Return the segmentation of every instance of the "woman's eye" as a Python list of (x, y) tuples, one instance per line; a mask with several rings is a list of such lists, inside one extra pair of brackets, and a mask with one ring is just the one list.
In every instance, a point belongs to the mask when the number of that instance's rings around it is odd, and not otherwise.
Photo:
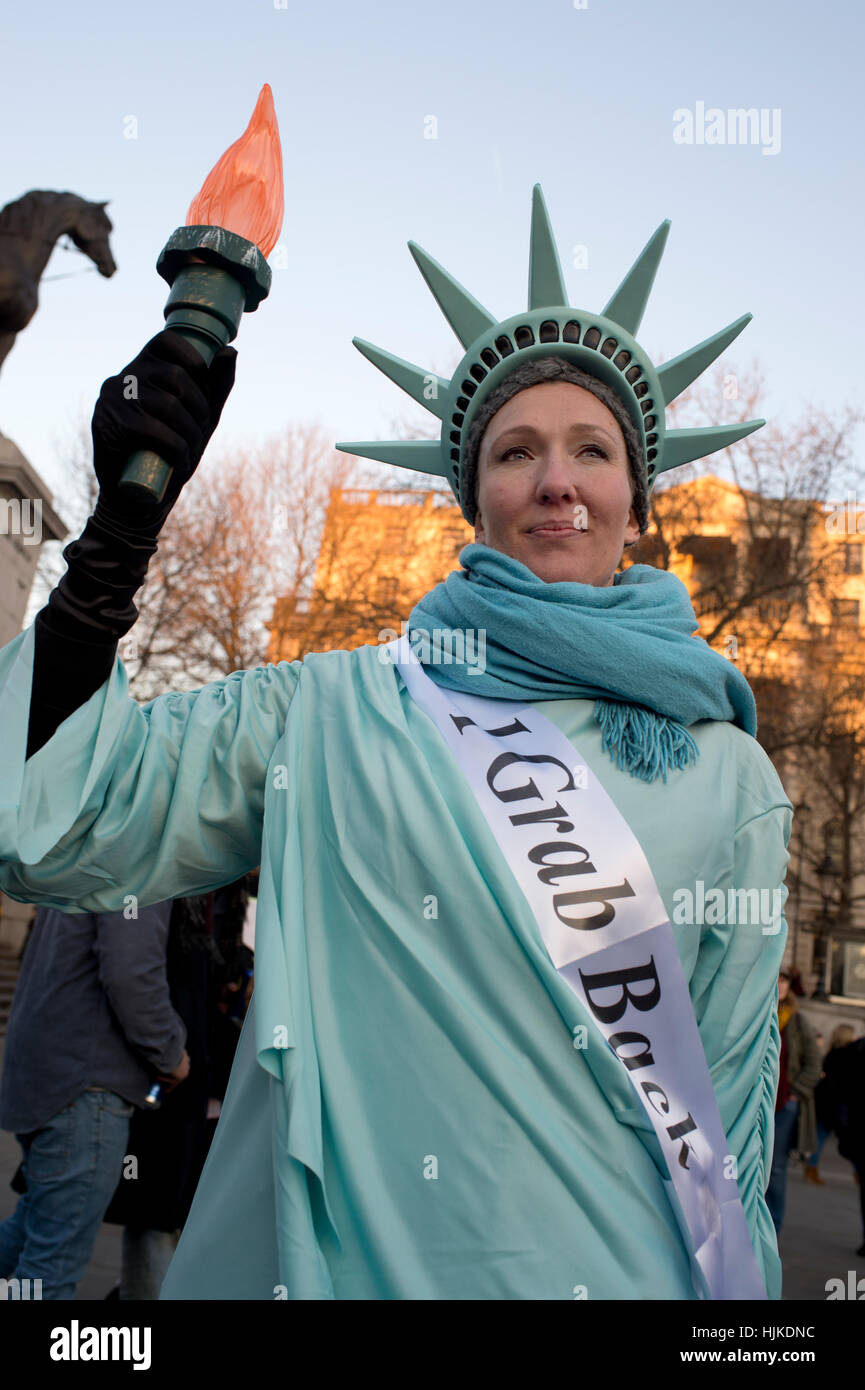
[[(512, 456), (518, 454), (527, 454), (528, 450), (522, 446), (513, 446), (500, 455), (503, 461), (508, 459)], [(583, 452), (593, 452), (598, 454), (604, 458), (608, 457), (607, 451), (601, 446), (594, 445), (584, 446)]]
[[(528, 449), (523, 446), (513, 446), (500, 455), (501, 461), (506, 461), (515, 455), (528, 455)], [(599, 455), (603, 458), (608, 458), (608, 453), (602, 446), (596, 445), (588, 445), (583, 447), (582, 453), (591, 452)]]

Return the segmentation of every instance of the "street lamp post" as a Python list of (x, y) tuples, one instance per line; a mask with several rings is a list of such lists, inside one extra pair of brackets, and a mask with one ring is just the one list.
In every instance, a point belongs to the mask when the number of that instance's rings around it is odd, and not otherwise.
[(820, 1000), (827, 999), (829, 991), (829, 973), (831, 962), (829, 947), (829, 929), (833, 923), (834, 919), (829, 910), (829, 905), (834, 896), (833, 888), (838, 872), (830, 855), (826, 853), (816, 872), (821, 900), (821, 910), (817, 940), (817, 953), (819, 964), (819, 972), (817, 988), (813, 997)]

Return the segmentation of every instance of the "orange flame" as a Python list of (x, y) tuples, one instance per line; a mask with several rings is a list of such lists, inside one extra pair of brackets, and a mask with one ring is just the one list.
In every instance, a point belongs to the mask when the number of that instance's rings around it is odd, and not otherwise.
[(260, 92), (255, 109), (244, 133), (222, 156), (208, 175), (200, 191), (190, 204), (186, 225), (203, 225), (218, 226), (235, 233), (256, 244), (264, 256), (268, 256), (278, 240), (284, 215), (284, 196), (281, 146), (271, 88), (266, 82)]

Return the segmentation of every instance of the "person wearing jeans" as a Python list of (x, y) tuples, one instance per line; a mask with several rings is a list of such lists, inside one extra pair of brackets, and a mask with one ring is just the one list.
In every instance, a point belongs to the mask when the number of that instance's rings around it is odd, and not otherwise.
[(769, 1184), (766, 1193), (766, 1201), (777, 1234), (779, 1233), (783, 1222), (786, 1204), (786, 1181), (789, 1156), (797, 1126), (799, 1103), (797, 1097), (791, 1096), (775, 1115), (775, 1137)]
[(27, 1278), (44, 1299), (72, 1299), (89, 1261), (93, 1245), (125, 1154), (133, 1105), (117, 1093), (101, 1088), (88, 1088), (39, 1130), (15, 1134), (23, 1152), (22, 1175), (27, 1186), (12, 1216), (0, 1225), (0, 1267), (22, 1279)]
[(780, 1036), (779, 1075), (776, 1101), (774, 1146), (769, 1181), (765, 1195), (767, 1204), (777, 1235), (781, 1229), (785, 1213), (787, 1170), (790, 1151), (795, 1146), (807, 1153), (816, 1146), (816, 1122), (814, 1102), (814, 1090), (821, 1073), (821, 1056), (814, 1032), (798, 1008), (796, 997), (789, 992), (790, 976), (787, 971), (780, 971), (778, 986), (778, 1013)]
[(29, 1279), (31, 1296), (49, 1300), (73, 1299), (87, 1267), (100, 1224), (121, 1175), (135, 1176), (135, 1163), (125, 1164), (131, 1117), (158, 1077), (169, 1089), (189, 1073), (185, 1026), (171, 1005), (166, 975), (166, 948), (171, 902), (122, 913), (67, 913), (40, 907), (26, 951), (12, 1006), (0, 1080), (0, 1127), (14, 1132), (22, 1149), (22, 1163), (14, 1185), (21, 1194), (14, 1213), (0, 1224), (0, 1279), (22, 1281), (6, 1285), (6, 1296), (15, 1298)]

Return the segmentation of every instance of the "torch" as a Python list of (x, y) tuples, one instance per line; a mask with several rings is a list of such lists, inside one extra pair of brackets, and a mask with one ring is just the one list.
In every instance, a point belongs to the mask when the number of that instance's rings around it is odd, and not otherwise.
[[(254, 312), (270, 290), (271, 272), (266, 259), (279, 237), (284, 211), (281, 146), (270, 85), (264, 83), (245, 133), (221, 156), (190, 205), (186, 225), (175, 230), (160, 253), (155, 269), (171, 288), (164, 310), (165, 326), (184, 335), (209, 367), (217, 351), (235, 338), (243, 311)], [(120, 487), (139, 491), (158, 502), (163, 498), (171, 473), (170, 466), (154, 451), (140, 450), (130, 455), (120, 480)]]

